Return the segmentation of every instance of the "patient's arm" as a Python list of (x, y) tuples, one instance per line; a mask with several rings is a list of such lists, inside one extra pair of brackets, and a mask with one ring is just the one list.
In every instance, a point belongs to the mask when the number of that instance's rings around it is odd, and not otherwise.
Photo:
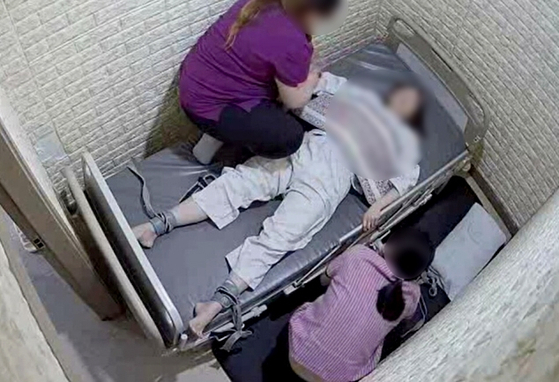
[(381, 216), (384, 209), (399, 198), (400, 193), (394, 188), (386, 194), (372, 205), (369, 209), (365, 214), (363, 218), (363, 230), (368, 231), (377, 228), (378, 222)]
[(296, 109), (305, 106), (310, 100), (314, 91), (319, 81), (321, 75), (317, 72), (310, 72), (310, 73), (306, 81), (300, 84), (296, 87), (292, 87), (284, 84), (276, 79), (279, 93), (279, 97), (282, 103), (289, 109)]

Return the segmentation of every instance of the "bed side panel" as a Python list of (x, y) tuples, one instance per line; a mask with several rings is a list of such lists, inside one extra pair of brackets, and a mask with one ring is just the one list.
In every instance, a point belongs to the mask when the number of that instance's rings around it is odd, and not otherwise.
[(175, 346), (180, 335), (184, 331), (184, 326), (182, 320), (175, 307), (134, 236), (131, 229), (97, 167), (93, 159), (89, 154), (84, 154), (84, 171), (85, 189), (95, 213), (125, 270), (159, 329), (167, 347)]

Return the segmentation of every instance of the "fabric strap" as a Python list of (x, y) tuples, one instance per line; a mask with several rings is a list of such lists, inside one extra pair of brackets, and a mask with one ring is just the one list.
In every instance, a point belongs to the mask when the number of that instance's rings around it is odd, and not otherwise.
[[(133, 175), (137, 177), (141, 184), (141, 200), (144, 211), (149, 218), (152, 225), (157, 236), (169, 233), (177, 226), (177, 221), (175, 215), (170, 211), (156, 211), (151, 202), (151, 195), (144, 177), (138, 169), (134, 162), (132, 162), (127, 167)], [(181, 203), (196, 193), (202, 190), (212, 182), (217, 179), (216, 175), (210, 173), (199, 178), (197, 182), (193, 185), (179, 201)]]
[(432, 266), (430, 266), (427, 272), (422, 275), (422, 283), (430, 285), (429, 294), (432, 297), (436, 297), (438, 292), (438, 288), (440, 288), (448, 294), (448, 290), (444, 282), (444, 279), (440, 273)]
[(239, 294), (238, 288), (231, 280), (227, 280), (224, 284), (217, 289), (211, 301), (219, 302), (225, 310), (230, 309), (231, 311), (233, 326), (234, 326), (233, 333), (230, 335), (221, 349), (227, 352), (230, 352), (237, 341), (249, 337), (253, 332), (243, 330), (243, 324), (241, 306), (238, 298)]
[(181, 203), (189, 198), (196, 193), (202, 190), (215, 180), (218, 179), (216, 175), (210, 173), (210, 174), (203, 175), (205, 176), (199, 178), (197, 182), (190, 188), (180, 200), (179, 203)]
[(151, 196), (145, 179), (139, 171), (133, 161), (127, 168), (140, 180), (142, 188), (141, 191), (141, 196), (142, 206), (146, 215), (150, 218), (150, 222), (154, 229), (155, 234), (158, 236), (169, 233), (171, 231), (176, 227), (177, 223), (176, 219), (173, 213), (169, 211), (157, 212), (154, 208), (151, 202)]

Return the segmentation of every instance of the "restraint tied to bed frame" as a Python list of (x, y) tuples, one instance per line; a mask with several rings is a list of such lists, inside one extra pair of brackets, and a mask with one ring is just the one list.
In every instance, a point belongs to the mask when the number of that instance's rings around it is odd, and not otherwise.
[[(211, 300), (220, 304), (225, 311), (230, 310), (233, 323), (233, 331), (226, 333), (226, 337), (225, 343), (221, 349), (225, 351), (231, 351), (236, 342), (251, 335), (251, 332), (243, 330), (243, 322), (241, 305), (239, 299), (240, 292), (234, 282), (227, 280), (217, 289)], [(177, 221), (175, 216), (172, 211), (157, 211), (153, 206), (149, 189), (145, 178), (138, 169), (134, 162), (127, 166), (127, 169), (141, 182), (141, 203), (144, 211), (149, 218), (157, 237), (171, 232), (177, 225)], [(191, 187), (179, 201), (180, 203), (186, 200), (196, 193), (202, 190), (218, 178), (215, 175), (210, 173), (200, 177), (196, 183)]]
[[(131, 164), (126, 167), (137, 177), (141, 184), (141, 203), (144, 211), (149, 218), (152, 225), (157, 236), (161, 236), (170, 232), (177, 226), (177, 220), (172, 211), (156, 211), (153, 206), (151, 200), (151, 196), (146, 180), (133, 161)], [(177, 203), (181, 203), (189, 198), (196, 193), (202, 190), (212, 182), (218, 178), (212, 174), (206, 174), (198, 179), (198, 180), (185, 194)]]
[(239, 299), (240, 292), (234, 282), (228, 279), (224, 283), (222, 286), (218, 287), (212, 299), (214, 301), (220, 304), (224, 310), (231, 310), (233, 324), (233, 328), (232, 332), (225, 333), (225, 342), (221, 349), (227, 352), (231, 351), (236, 342), (242, 339), (249, 337), (253, 332), (243, 330), (243, 321), (241, 305)]

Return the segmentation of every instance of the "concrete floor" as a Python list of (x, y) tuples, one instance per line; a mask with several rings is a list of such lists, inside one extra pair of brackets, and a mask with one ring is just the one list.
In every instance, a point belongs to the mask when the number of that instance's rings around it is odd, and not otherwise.
[(163, 358), (151, 348), (149, 343), (143, 338), (140, 329), (133, 320), (126, 317), (110, 322), (102, 322), (74, 293), (58, 276), (41, 256), (26, 252), (21, 244), (13, 225), (11, 233), (14, 248), (19, 248), (23, 262), (60, 336), (63, 345), (81, 364), (76, 366), (87, 369), (97, 382), (214, 382), (229, 381), (210, 351), (193, 354), (167, 357)]

